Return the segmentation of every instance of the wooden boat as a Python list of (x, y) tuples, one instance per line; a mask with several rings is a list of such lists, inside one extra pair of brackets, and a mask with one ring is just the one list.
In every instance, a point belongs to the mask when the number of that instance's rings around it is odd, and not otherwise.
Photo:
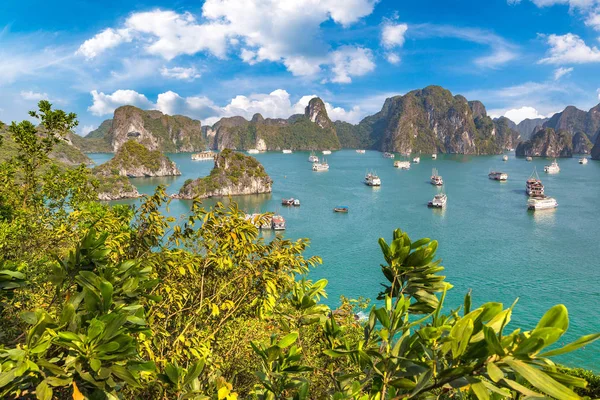
[(393, 153), (388, 152), (384, 152), (383, 155), (384, 158), (388, 158), (392, 159), (396, 157), (395, 156)]
[(204, 152), (196, 153), (191, 155), (191, 159), (195, 161), (210, 161), (208, 160), (214, 161), (214, 160), (216, 156), (218, 154), (212, 151), (202, 151)]
[(395, 161), (394, 163), (394, 167), (399, 168), (405, 170), (409, 170), (411, 165), (410, 162), (411, 161)]
[(338, 206), (333, 208), (334, 212), (343, 213), (348, 213), (349, 210), (347, 206)]
[(544, 186), (537, 173), (535, 167), (534, 170), (526, 182), (526, 194), (531, 197), (544, 197)]
[(280, 215), (274, 215), (272, 218), (272, 229), (277, 231), (278, 230), (285, 230), (286, 228), (286, 223), (284, 218)]
[(507, 173), (495, 171), (491, 171), (488, 175), (489, 179), (494, 180), (501, 181), (505, 181), (508, 179), (508, 175)]

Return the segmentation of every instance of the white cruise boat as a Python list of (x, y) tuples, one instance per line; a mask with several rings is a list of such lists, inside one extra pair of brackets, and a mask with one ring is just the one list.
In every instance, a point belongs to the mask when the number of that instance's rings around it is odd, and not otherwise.
[(272, 229), (277, 231), (278, 230), (285, 230), (286, 228), (286, 222), (283, 216), (279, 215), (274, 215), (272, 218)]
[(247, 153), (250, 154), (258, 154), (259, 152), (259, 150), (257, 149), (251, 149), (247, 150)]
[(366, 151), (363, 149), (358, 149), (357, 148), (356, 153), (361, 154), (365, 154)]
[(315, 163), (319, 161), (319, 159), (315, 154), (314, 152), (311, 152), (311, 154), (308, 159), (309, 162)]
[(414, 157), (412, 161), (415, 165), (416, 164), (420, 163), (420, 157), (416, 156), (418, 157)]
[(432, 154), (432, 159), (435, 160), (437, 159), (437, 154), (433, 153), (435, 154)]
[(529, 210), (535, 210), (553, 209), (557, 207), (558, 205), (557, 201), (554, 198), (546, 196), (536, 196), (538, 197), (533, 197), (528, 200), (527, 205)]
[(392, 159), (396, 157), (395, 156), (393, 153), (385, 152), (384, 151), (383, 156), (384, 158), (388, 158)]
[(584, 165), (588, 163), (588, 159), (585, 157), (583, 157), (579, 159), (579, 164), (583, 164)]
[(283, 152), (281, 153), (286, 154), (292, 154), (292, 150), (286, 149), (285, 149), (281, 151)]
[(329, 150), (323, 150), (322, 153), (324, 155), (330, 155), (331, 153), (331, 151)]
[(411, 165), (410, 162), (411, 161), (395, 161), (394, 163), (394, 167), (399, 168), (405, 170), (409, 170)]
[(544, 172), (551, 174), (558, 173), (560, 172), (560, 168), (559, 165), (555, 159), (550, 165), (546, 165), (544, 168)]
[(530, 156), (527, 156), (526, 159), (526, 161), (530, 162), (534, 159)]
[(509, 157), (508, 159), (508, 155), (504, 155), (503, 157), (503, 161), (508, 161)]
[(377, 186), (381, 186), (381, 181), (379, 177), (374, 173), (368, 172), (365, 177), (364, 183), (368, 186), (374, 187)]
[(202, 151), (204, 152), (196, 153), (191, 155), (191, 159), (195, 161), (206, 161), (210, 160), (214, 161), (215, 157), (216, 157), (216, 153), (211, 151)]
[(313, 163), (312, 170), (315, 171), (327, 171), (329, 168), (329, 166), (327, 162), (323, 159), (323, 161)]
[(507, 173), (495, 171), (491, 171), (488, 175), (489, 179), (494, 180), (501, 181), (505, 181), (508, 179), (508, 175)]
[(434, 168), (432, 171), (432, 175), (430, 179), (430, 183), (433, 185), (438, 186), (442, 186), (443, 184), (443, 180), (442, 178), (438, 173), (437, 169)]
[(432, 200), (428, 202), (428, 207), (433, 208), (443, 208), (446, 206), (447, 200), (447, 195), (443, 193), (438, 193), (440, 194), (436, 194)]

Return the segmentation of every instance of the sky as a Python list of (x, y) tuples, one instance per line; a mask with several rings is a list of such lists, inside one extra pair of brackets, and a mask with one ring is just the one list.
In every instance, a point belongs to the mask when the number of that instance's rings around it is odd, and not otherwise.
[(84, 135), (112, 116), (114, 109), (126, 103), (171, 114), (183, 114), (200, 120), (208, 126), (225, 116), (241, 115), (248, 118), (258, 111), (265, 117), (285, 117), (301, 112), (311, 98), (319, 95), (326, 103), (331, 119), (354, 123), (380, 110), (385, 98), (434, 84), (485, 104), (489, 114), (495, 117), (504, 115), (519, 123), (521, 119), (550, 116), (570, 105), (587, 110), (600, 102), (600, 0), (422, 0), (415, 2), (392, 0), (183, 0), (88, 1), (6, 0), (0, 2), (0, 121), (24, 120), (40, 99), (49, 99), (56, 107), (79, 115), (78, 133)]

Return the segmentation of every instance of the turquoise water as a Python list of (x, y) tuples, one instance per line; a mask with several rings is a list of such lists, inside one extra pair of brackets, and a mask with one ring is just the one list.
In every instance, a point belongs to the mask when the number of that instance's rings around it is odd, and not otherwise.
[[(439, 240), (438, 254), (446, 268), (447, 279), (455, 286), (448, 294), (446, 310), (460, 305), (466, 292), (472, 288), (474, 305), (489, 301), (502, 301), (507, 308), (518, 296), (512, 326), (532, 328), (547, 309), (558, 303), (566, 304), (570, 314), (570, 328), (559, 344), (566, 344), (581, 335), (600, 331), (600, 246), (600, 225), (598, 215), (600, 208), (600, 162), (592, 161), (586, 165), (579, 165), (576, 158), (560, 160), (561, 172), (556, 175), (540, 174), (548, 195), (556, 197), (559, 209), (533, 213), (526, 210), (525, 182), (535, 166), (539, 172), (550, 160), (536, 159), (530, 163), (512, 156), (504, 163), (500, 156), (439, 155), (437, 161), (425, 156), (408, 171), (394, 169), (392, 160), (382, 158), (381, 153), (370, 151), (362, 155), (348, 149), (326, 156), (331, 168), (326, 172), (312, 172), (307, 153), (264, 153), (256, 155), (274, 181), (272, 194), (234, 198), (248, 213), (276, 211), (286, 217), (288, 238), (308, 237), (313, 242), (307, 254), (321, 256), (324, 263), (310, 274), (313, 279), (328, 278), (329, 305), (334, 306), (339, 303), (339, 296), (376, 298), (383, 278), (379, 266), (382, 261), (377, 239), (384, 236), (388, 241), (395, 227), (407, 231), (413, 240), (424, 236)], [(140, 178), (131, 180), (142, 193), (152, 193), (157, 184), (167, 184), (169, 193), (176, 193), (186, 179), (208, 175), (213, 162), (193, 162), (188, 154), (170, 154), (184, 175), (174, 178)], [(564, 363), (600, 370), (600, 342), (558, 360)], [(426, 204), (438, 190), (427, 182), (435, 166), (445, 181), (448, 205), (446, 210), (427, 209)], [(361, 183), (367, 169), (376, 171), (382, 180), (382, 188), (371, 188)], [(175, 216), (186, 214), (192, 202), (173, 200), (169, 212)], [(498, 169), (510, 174), (507, 182), (490, 181), (487, 176), (490, 169)], [(298, 208), (280, 207), (283, 197), (299, 197), (302, 205)], [(349, 214), (336, 214), (331, 209), (337, 205), (348, 205)], [(91, 155), (96, 162), (105, 162), (111, 155)]]

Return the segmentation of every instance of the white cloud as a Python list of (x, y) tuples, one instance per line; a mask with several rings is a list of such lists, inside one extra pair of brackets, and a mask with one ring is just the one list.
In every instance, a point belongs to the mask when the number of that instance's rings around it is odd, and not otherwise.
[[(596, 30), (600, 31), (600, 0), (530, 0), (538, 7), (550, 7), (556, 5), (569, 5), (569, 12), (572, 14), (576, 12), (584, 18), (585, 25), (589, 26)], [(512, 5), (515, 4), (519, 4), (522, 0), (507, 0), (508, 4)]]
[(195, 67), (186, 68), (182, 67), (175, 67), (171, 68), (163, 67), (160, 71), (162, 76), (169, 78), (180, 80), (192, 81), (200, 77), (201, 75), (196, 69)]
[[(93, 103), (88, 109), (95, 115), (104, 115), (111, 114), (118, 107), (124, 105), (134, 105), (146, 109), (155, 109), (170, 115), (180, 114), (201, 120), (204, 125), (212, 125), (219, 119), (223, 117), (241, 116), (249, 120), (254, 114), (259, 113), (266, 118), (287, 118), (294, 114), (303, 114), (306, 106), (315, 95), (302, 96), (296, 103), (292, 103), (290, 94), (286, 90), (278, 89), (267, 94), (238, 95), (232, 99), (224, 106), (218, 106), (209, 98), (202, 96), (183, 97), (171, 90), (158, 95), (156, 103), (152, 103), (147, 97), (132, 90), (118, 90), (111, 94), (98, 93), (97, 91), (92, 91)], [(341, 107), (336, 107), (325, 101), (326, 108), (331, 119), (356, 123), (365, 115), (359, 106), (355, 106), (348, 110)]]
[(389, 22), (384, 24), (381, 35), (381, 42), (384, 47), (389, 49), (395, 47), (402, 47), (405, 41), (405, 34), (408, 29), (408, 24), (394, 24)]
[(517, 109), (513, 109), (507, 110), (504, 114), (505, 117), (509, 119), (518, 124), (525, 119), (545, 118), (546, 116), (540, 114), (537, 109), (528, 106), (524, 106)]
[(332, 71), (335, 75), (331, 80), (332, 82), (341, 83), (349, 83), (352, 81), (351, 76), (361, 76), (367, 74), (375, 69), (375, 65), (372, 59), (372, 52), (368, 49), (360, 47), (343, 46), (332, 53), (332, 60), (333, 64)]
[(115, 30), (111, 28), (107, 28), (90, 39), (86, 40), (79, 48), (76, 53), (77, 54), (82, 55), (88, 59), (92, 59), (109, 49), (116, 47), (124, 42), (130, 42), (132, 38), (128, 29), (119, 29)]
[(599, 101), (600, 99), (600, 88), (598, 89), (597, 90), (597, 94)]
[(392, 64), (399, 64), (401, 61), (401, 57), (396, 53), (391, 52), (393, 53), (386, 53), (386, 55), (385, 56), (387, 61)]
[(83, 126), (78, 126), (76, 132), (79, 135), (83, 137), (86, 136), (92, 131), (96, 129), (93, 125), (85, 125)]
[(154, 108), (154, 105), (142, 94), (140, 94), (133, 90), (118, 90), (113, 93), (108, 95), (104, 93), (93, 90), (91, 93), (93, 100), (93, 104), (88, 109), (93, 115), (100, 116), (111, 114), (113, 113), (115, 109), (123, 105), (133, 105), (138, 107), (147, 109)]
[(548, 57), (541, 59), (539, 63), (551, 64), (572, 63), (580, 64), (587, 63), (600, 62), (600, 51), (596, 46), (591, 47), (587, 46), (583, 39), (573, 33), (569, 33), (564, 35), (556, 35), (552, 34), (547, 37), (547, 42), (550, 47), (548, 53)]
[(591, 13), (586, 17), (585, 21), (585, 25), (592, 27), (595, 30), (600, 31), (600, 10), (596, 10), (596, 11)]
[(47, 93), (42, 93), (30, 91), (21, 91), (20, 94), (23, 99), (28, 100), (38, 101), (41, 100), (46, 100), (49, 98)]
[(573, 68), (572, 67), (568, 68), (562, 67), (558, 67), (554, 72), (554, 80), (556, 81), (560, 79), (562, 77), (570, 74), (573, 70)]
[(203, 52), (225, 59), (230, 51), (238, 52), (240, 59), (249, 64), (270, 61), (284, 64), (291, 73), (298, 76), (314, 76), (322, 72), (322, 67), (330, 67), (334, 56), (329, 45), (323, 39), (321, 25), (328, 21), (347, 26), (372, 13), (376, 0), (299, 0), (293, 1), (265, 0), (206, 0), (202, 7), (202, 13), (198, 18), (190, 13), (180, 13), (160, 9), (130, 14), (122, 29), (107, 29), (84, 43), (78, 52), (89, 58), (96, 57), (106, 49), (127, 41), (135, 40), (148, 53), (170, 60), (180, 55), (191, 55)]

